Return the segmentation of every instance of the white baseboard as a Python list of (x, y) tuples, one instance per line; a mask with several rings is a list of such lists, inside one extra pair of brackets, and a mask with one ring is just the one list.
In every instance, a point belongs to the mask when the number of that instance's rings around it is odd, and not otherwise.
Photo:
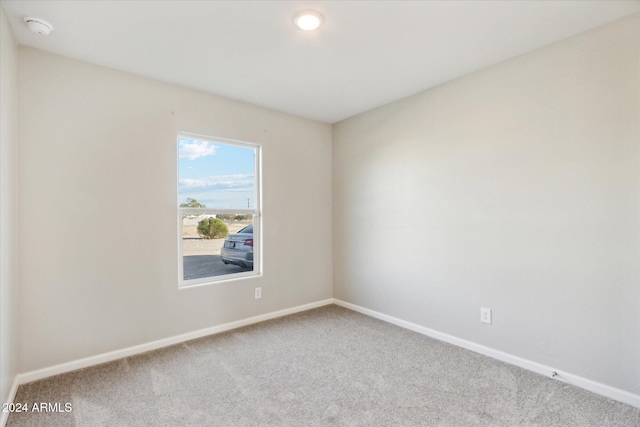
[(635, 394), (600, 383), (571, 373), (560, 371), (554, 368), (529, 360), (494, 349), (419, 325), (372, 310), (334, 298), (335, 304), (416, 332), (487, 356), (534, 372), (551, 378), (552, 372), (557, 372), (555, 379), (587, 390), (614, 400), (628, 404), (635, 407), (640, 408), (640, 395)]
[(333, 303), (333, 298), (319, 301), (290, 308), (220, 325), (207, 328), (172, 337), (93, 356), (53, 366), (17, 375), (16, 379), (17, 385), (24, 384), (60, 374), (112, 361), (191, 340), (206, 336), (223, 332), (268, 320), (296, 313), (331, 304)]
[[(38, 370), (16, 375), (13, 382), (7, 401), (12, 403), (20, 385), (52, 376), (116, 360), (206, 336), (223, 332), (249, 325), (327, 305), (332, 303), (416, 332), (496, 359), (549, 377), (553, 371), (558, 372), (556, 379), (624, 403), (640, 408), (640, 396), (566, 372), (559, 371), (551, 367), (443, 333), (388, 315), (337, 299), (324, 300), (224, 324), (176, 336), (69, 362)], [(0, 420), (0, 427), (5, 427), (9, 413), (1, 413)]]
[[(19, 377), (17, 374), (14, 378), (12, 385), (9, 391), (6, 402), (13, 402), (17, 393), (17, 390), (19, 386)], [(10, 413), (8, 412), (0, 412), (0, 427), (5, 427)]]

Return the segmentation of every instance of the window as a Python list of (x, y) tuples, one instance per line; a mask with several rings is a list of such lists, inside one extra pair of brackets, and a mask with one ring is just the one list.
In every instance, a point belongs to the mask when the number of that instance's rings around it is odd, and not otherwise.
[(179, 240), (179, 286), (197, 285), (261, 274), (260, 229), (260, 147), (255, 144), (184, 134), (178, 134), (178, 218)]

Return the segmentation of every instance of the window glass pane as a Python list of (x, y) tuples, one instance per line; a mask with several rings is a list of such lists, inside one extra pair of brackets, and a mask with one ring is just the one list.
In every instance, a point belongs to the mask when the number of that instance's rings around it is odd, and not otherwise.
[(181, 285), (189, 286), (224, 280), (223, 276), (232, 275), (236, 277), (259, 274), (261, 270), (258, 264), (260, 257), (259, 232), (254, 237), (254, 229), (259, 230), (259, 179), (258, 166), (259, 146), (253, 144), (195, 137), (183, 134), (178, 136), (178, 218), (180, 226), (180, 244), (179, 263), (182, 272), (180, 279)]
[(253, 259), (254, 252), (253, 229), (253, 216), (246, 214), (218, 214), (216, 215), (182, 215), (182, 236), (183, 280), (199, 279), (237, 273), (251, 272), (254, 268)]
[(196, 139), (180, 136), (178, 140), (179, 168), (178, 198), (180, 207), (204, 207), (218, 209), (254, 209), (256, 196), (255, 158), (256, 152), (255, 148)]

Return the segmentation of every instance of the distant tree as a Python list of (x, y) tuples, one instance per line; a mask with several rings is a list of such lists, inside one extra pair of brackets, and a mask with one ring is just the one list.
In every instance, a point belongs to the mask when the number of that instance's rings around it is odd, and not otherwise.
[(178, 207), (185, 208), (204, 208), (207, 206), (206, 205), (199, 203), (196, 199), (192, 198), (188, 198), (186, 199), (187, 203), (183, 203)]
[(227, 225), (223, 221), (218, 218), (205, 218), (198, 223), (197, 231), (200, 236), (205, 239), (210, 239), (223, 238), (227, 236), (229, 232)]

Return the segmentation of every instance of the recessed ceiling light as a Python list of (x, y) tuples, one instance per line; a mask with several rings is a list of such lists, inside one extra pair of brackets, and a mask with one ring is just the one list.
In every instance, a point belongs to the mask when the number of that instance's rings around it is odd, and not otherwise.
[(323, 17), (320, 13), (316, 11), (309, 10), (300, 13), (297, 15), (294, 22), (299, 28), (307, 31), (314, 30), (320, 26), (323, 21)]
[(49, 23), (39, 18), (31, 17), (24, 17), (23, 20), (30, 30), (41, 35), (47, 35), (53, 30), (53, 26)]

